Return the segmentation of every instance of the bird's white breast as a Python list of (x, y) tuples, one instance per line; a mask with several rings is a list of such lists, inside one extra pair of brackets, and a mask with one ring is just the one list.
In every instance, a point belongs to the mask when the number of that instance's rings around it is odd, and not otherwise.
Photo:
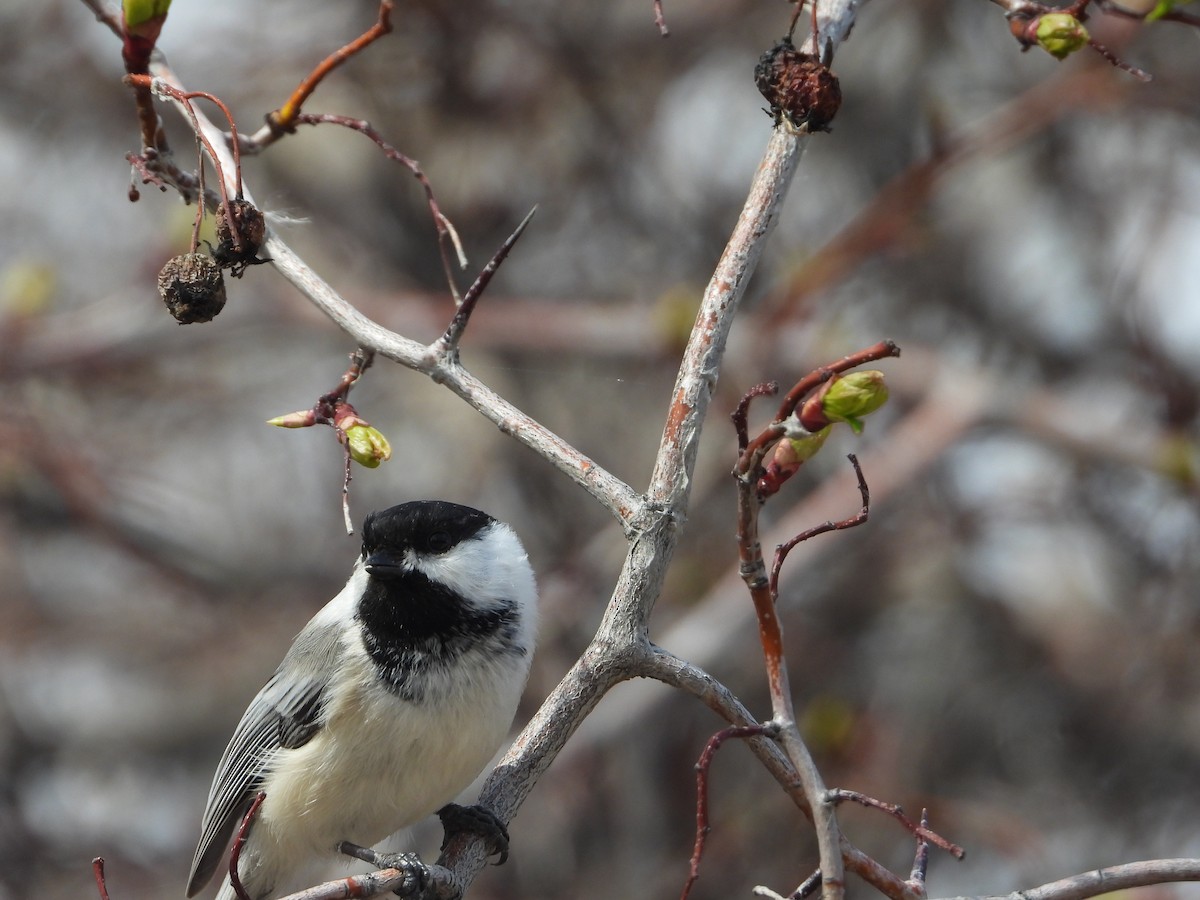
[[(281, 751), (268, 763), (273, 770), (264, 786), (267, 795), (245, 850), (264, 860), (327, 857), (343, 839), (369, 847), (398, 830), (427, 817), (465, 789), (496, 752), (511, 726), (528, 667), (528, 656), (486, 656), (471, 650), (460, 659), (451, 679), (436, 674), (431, 677), (443, 682), (428, 693), (439, 701), (415, 705), (384, 689), (355, 629), (346, 635), (342, 665), (346, 678), (338, 677), (327, 700), (325, 725), (305, 746)], [(293, 873), (275, 873), (272, 882)]]

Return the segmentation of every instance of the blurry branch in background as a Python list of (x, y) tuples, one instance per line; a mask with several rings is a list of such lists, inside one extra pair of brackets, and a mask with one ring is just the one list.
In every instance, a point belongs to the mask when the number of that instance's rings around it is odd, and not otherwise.
[[(837, 900), (845, 893), (844, 871), (854, 872), (893, 900), (917, 900), (924, 895), (924, 855), (929, 842), (954, 852), (955, 847), (879, 800), (867, 804), (892, 812), (916, 841), (916, 862), (907, 881), (855, 848), (841, 832), (834, 813), (838, 801), (863, 795), (826, 789), (797, 727), (776, 606), (784, 558), (797, 565), (799, 543), (822, 532), (865, 522), (869, 495), (861, 468), (853, 463), (863, 504), (860, 514), (814, 527), (810, 521), (788, 530), (769, 577), (757, 530), (760, 506), (815, 452), (836, 422), (861, 430), (861, 419), (887, 399), (880, 373), (850, 371), (872, 360), (899, 355), (895, 345), (885, 341), (810, 373), (788, 392), (773, 421), (752, 437), (747, 424), (750, 401), (772, 390), (753, 388), (737, 413), (738, 573), (751, 595), (760, 632), (773, 708), (771, 720), (759, 723), (731, 691), (696, 664), (650, 643), (648, 626), (689, 509), (699, 443), (734, 320), (795, 173), (810, 123), (815, 130), (826, 124), (806, 112), (825, 97), (795, 97), (792, 87), (837, 84), (825, 63), (852, 27), (860, 0), (830, 0), (814, 10), (812, 33), (802, 50), (773, 56), (769, 100), (777, 119), (742, 210), (703, 296), (679, 366), (652, 472), (645, 492), (636, 490), (495, 392), (462, 366), (458, 345), (491, 275), (529, 222), (525, 219), (457, 305), (441, 337), (427, 345), (381, 326), (340, 295), (264, 223), (261, 242), (243, 231), (227, 197), (254, 204), (242, 185), (239, 153), (260, 152), (302, 124), (334, 123), (356, 130), (409, 169), (425, 189), (452, 295), (457, 299), (450, 248), (463, 260), (456, 233), (436, 204), (432, 188), (415, 161), (394, 149), (367, 122), (301, 112), (302, 105), (330, 70), (390, 31), (391, 0), (382, 0), (376, 24), (317, 66), (259, 133), (248, 139), (224, 133), (189, 102), (202, 94), (189, 92), (153, 47), (167, 4), (130, 51), (132, 26), (94, 0), (82, 0), (126, 42), (127, 83), (133, 87), (144, 147), (129, 160), (145, 181), (177, 190), (184, 199), (225, 211), (229, 235), (211, 255), (217, 267), (244, 271), (250, 242), (265, 252), (273, 266), (358, 346), (349, 371), (313, 408), (274, 421), (281, 425), (332, 424), (346, 448), (347, 469), (352, 458), (367, 466), (387, 458), (387, 444), (347, 402), (348, 393), (376, 356), (386, 357), (449, 388), (478, 412), (574, 481), (619, 521), (629, 544), (624, 564), (596, 634), (485, 782), (479, 800), (507, 823), (579, 727), (613, 686), (634, 678), (653, 678), (697, 698), (733, 727), (721, 735), (742, 737), (793, 802), (815, 822), (821, 877), (808, 879), (801, 888)], [(221, 180), (221, 201), (204, 193), (200, 173), (186, 173), (173, 163), (152, 100), (163, 96), (182, 109)], [(1039, 888), (1039, 900), (1063, 900), (1113, 890), (1112, 872), (1123, 886), (1194, 877), (1194, 861), (1159, 861)], [(485, 842), (462, 834), (451, 841), (431, 873), (430, 893), (447, 898), (464, 892), (487, 861)], [(343, 879), (296, 894), (295, 898), (374, 896), (395, 889), (404, 876), (384, 872), (365, 878)], [(697, 807), (698, 837), (684, 896), (698, 875), (708, 814), (703, 781)], [(653, 9), (661, 33), (667, 33), (660, 4)], [(361, 429), (357, 456), (353, 430)]]

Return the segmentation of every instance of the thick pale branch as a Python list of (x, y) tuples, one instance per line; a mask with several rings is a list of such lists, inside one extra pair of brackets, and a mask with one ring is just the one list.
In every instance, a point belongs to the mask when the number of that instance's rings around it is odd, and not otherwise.
[(1002, 895), (946, 898), (946, 900), (1083, 900), (1106, 893), (1171, 882), (1200, 881), (1200, 859), (1188, 858), (1173, 858), (1142, 861), (1096, 869), (1033, 888)]
[(718, 376), (728, 336), (746, 287), (760, 257), (767, 238), (775, 223), (802, 151), (804, 138), (779, 127), (773, 132), (738, 221), (706, 289), (680, 366), (650, 486), (650, 501), (682, 510), (686, 508), (701, 428)]

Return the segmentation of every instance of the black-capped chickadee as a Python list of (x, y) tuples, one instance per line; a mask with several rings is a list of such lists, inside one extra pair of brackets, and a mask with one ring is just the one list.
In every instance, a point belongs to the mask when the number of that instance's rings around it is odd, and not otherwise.
[[(369, 847), (447, 804), (477, 776), (509, 731), (528, 673), (536, 633), (536, 585), (525, 551), (510, 527), (475, 509), (442, 501), (417, 501), (367, 516), (362, 531), (362, 552), (344, 589), (301, 630), (279, 667), (245, 712), (218, 766), (209, 795), (187, 889), (188, 898), (198, 893), (227, 858), (226, 847), (259, 790), (267, 796), (251, 823), (239, 862), (238, 875), (249, 897), (262, 900), (305, 872), (313, 862), (332, 857), (343, 840)], [(217, 900), (234, 900), (227, 874)]]

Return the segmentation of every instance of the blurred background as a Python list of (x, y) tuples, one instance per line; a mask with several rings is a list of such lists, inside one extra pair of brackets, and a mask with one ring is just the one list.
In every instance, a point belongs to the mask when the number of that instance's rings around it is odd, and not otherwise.
[[(1093, 35), (1156, 79), (1145, 85), (1086, 51), (1060, 64), (1039, 50), (1021, 54), (997, 6), (976, 0), (868, 4), (834, 63), (846, 99), (831, 133), (813, 139), (733, 335), (696, 474), (691, 512), (651, 637), (727, 682), (760, 716), (769, 714), (759, 648), (735, 564), (730, 410), (755, 382), (790, 382), (817, 365), (889, 336), (905, 354), (884, 364), (894, 397), (857, 438), (842, 432), (765, 509), (770, 541), (859, 508), (845, 453), (859, 452), (875, 498), (869, 524), (801, 546), (786, 567), (781, 599), (798, 706), (826, 781), (920, 811), (969, 853), (963, 863), (933, 854), (930, 895), (1012, 891), (1096, 866), (1150, 857), (1200, 855), (1200, 524), (1197, 473), (1200, 349), (1200, 33), (1181, 24), (1092, 19)], [(273, 430), (264, 420), (308, 405), (336, 383), (354, 346), (265, 265), (228, 284), (229, 306), (212, 324), (178, 327), (156, 297), (156, 271), (188, 244), (193, 210), (150, 187), (126, 200), (137, 129), (115, 39), (79, 2), (53, 1), (0, 8), (0, 580), (0, 899), (94, 897), (89, 860), (105, 856), (113, 900), (182, 896), (210, 776), (234, 724), (302, 624), (341, 586), (357, 548), (341, 526), (341, 452), (329, 429)], [(639, 489), (646, 486), (682, 342), (772, 127), (751, 77), (756, 60), (785, 30), (791, 7), (771, 0), (667, 0), (668, 40), (655, 31), (650, 0), (602, 3), (401, 1), (391, 35), (329, 77), (306, 108), (369, 119), (393, 145), (421, 162), (477, 270), (534, 203), (539, 214), (494, 283), (463, 344), (464, 363), (507, 397)], [(513, 860), (476, 881), (474, 897), (674, 897), (686, 877), (694, 829), (694, 761), (720, 722), (697, 703), (657, 685), (626, 684), (606, 698), (515, 819)], [(396, 456), (376, 471), (355, 469), (352, 515), (422, 496), (470, 502), (515, 525), (543, 584), (540, 648), (519, 725), (564, 673), (596, 627), (624, 555), (620, 530), (576, 487), (423, 377), (380, 361), (352, 395), (358, 410), (390, 437)], [(340, 292), (379, 322), (427, 342), (451, 314), (430, 220), (418, 183), (360, 135), (326, 126), (297, 133), (245, 165), (247, 185), (281, 232)], [(320, 58), (374, 22), (374, 2), (175, 0), (160, 43), (187, 86), (218, 93), (250, 131)], [(760, 882), (786, 894), (809, 874), (816, 858), (805, 822), (745, 749), (729, 743), (712, 769), (712, 832), (694, 897), (745, 897)], [(898, 826), (875, 812), (847, 808), (843, 828), (860, 847), (906, 876), (914, 847)], [(419, 828), (396, 845), (436, 854), (437, 829)], [(169, 112), (174, 148), (185, 165), (192, 143)], [(1195, 887), (1147, 890), (1142, 897), (1200, 897)]]

